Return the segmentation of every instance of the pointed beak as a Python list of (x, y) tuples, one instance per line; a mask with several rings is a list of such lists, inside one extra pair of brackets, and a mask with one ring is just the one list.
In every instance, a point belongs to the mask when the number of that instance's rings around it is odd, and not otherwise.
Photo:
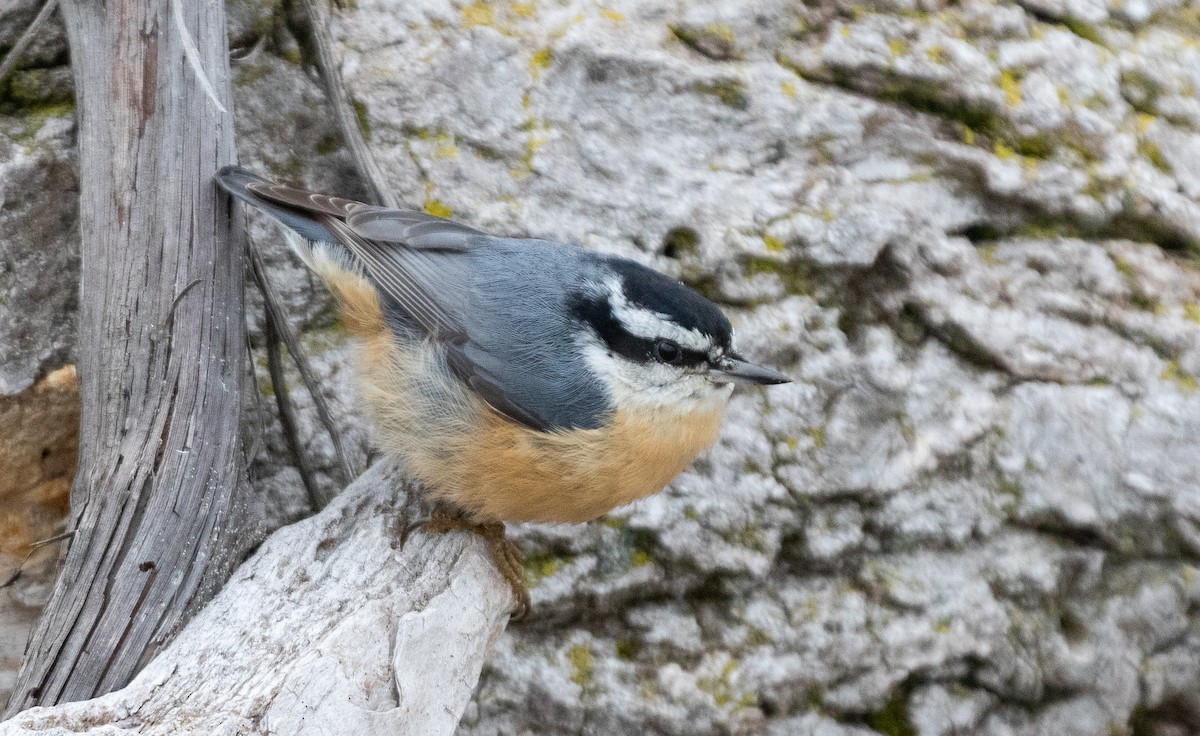
[(791, 378), (773, 369), (757, 365), (744, 360), (738, 356), (732, 354), (725, 357), (713, 368), (712, 373), (715, 379), (719, 382), (749, 384), (772, 385), (792, 382)]

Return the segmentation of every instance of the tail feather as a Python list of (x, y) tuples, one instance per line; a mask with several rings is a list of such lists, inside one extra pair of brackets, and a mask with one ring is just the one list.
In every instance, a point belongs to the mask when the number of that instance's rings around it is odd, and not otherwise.
[[(232, 196), (270, 215), (281, 227), (285, 240), (305, 266), (323, 280), (337, 299), (348, 328), (359, 336), (368, 337), (382, 331), (384, 323), (376, 289), (366, 277), (362, 265), (335, 236), (328, 223), (339, 218), (327, 201), (365, 206), (345, 200), (336, 200), (279, 185), (239, 167), (227, 166), (216, 174), (216, 182)], [(281, 197), (272, 195), (277, 188), (296, 201), (281, 201)], [(310, 195), (316, 206), (307, 206)]]
[[(298, 209), (285, 207), (264, 198), (249, 189), (249, 185), (258, 183), (269, 185), (270, 181), (238, 166), (226, 166), (216, 173), (216, 181), (230, 195), (267, 213), (283, 225), (300, 235), (303, 240), (336, 245), (338, 241), (326, 226), (320, 222), (321, 213), (310, 213)], [(289, 243), (306, 264), (312, 267), (310, 248), (293, 238), (288, 238)]]

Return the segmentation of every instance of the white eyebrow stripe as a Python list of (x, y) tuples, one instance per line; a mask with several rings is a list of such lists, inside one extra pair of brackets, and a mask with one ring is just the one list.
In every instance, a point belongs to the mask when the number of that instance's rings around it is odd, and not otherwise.
[(620, 282), (614, 279), (605, 283), (610, 293), (610, 304), (614, 315), (628, 332), (636, 336), (651, 340), (663, 338), (676, 342), (683, 348), (707, 354), (713, 347), (713, 340), (697, 330), (680, 326), (667, 316), (657, 312), (630, 304), (626, 299)]

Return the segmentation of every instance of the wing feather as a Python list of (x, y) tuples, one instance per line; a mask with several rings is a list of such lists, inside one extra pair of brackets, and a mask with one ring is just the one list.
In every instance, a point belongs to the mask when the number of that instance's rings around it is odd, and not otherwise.
[[(430, 264), (421, 262), (425, 253), (387, 245), (362, 237), (341, 220), (333, 220), (326, 225), (363, 265), (369, 276), (406, 314), (414, 319), (423, 332), (435, 338), (458, 334), (463, 331), (462, 306), (446, 296), (452, 293), (460, 293), (465, 286), (432, 277)], [(456, 269), (450, 269), (444, 276), (450, 276)]]
[[(449, 368), (482, 399), (508, 419), (537, 431), (552, 431), (575, 426), (595, 426), (608, 404), (602, 389), (560, 365), (559, 357), (572, 351), (571, 326), (554, 318), (531, 321), (531, 314), (556, 315), (559, 277), (549, 275), (576, 262), (561, 255), (560, 246), (540, 241), (521, 241), (495, 238), (472, 228), (413, 210), (388, 209), (271, 182), (238, 167), (226, 167), (216, 178), (230, 193), (265, 210), (306, 239), (339, 244), (380, 292), (382, 308), (404, 329), (414, 328), (445, 347)], [(544, 266), (534, 274), (514, 266), (531, 248), (544, 249), (534, 260)], [(480, 258), (485, 253), (494, 255), (494, 261)]]
[(484, 233), (464, 225), (412, 210), (376, 209), (356, 212), (346, 218), (346, 224), (359, 235), (370, 240), (402, 244), (413, 249), (463, 250), (486, 241), (488, 236)]

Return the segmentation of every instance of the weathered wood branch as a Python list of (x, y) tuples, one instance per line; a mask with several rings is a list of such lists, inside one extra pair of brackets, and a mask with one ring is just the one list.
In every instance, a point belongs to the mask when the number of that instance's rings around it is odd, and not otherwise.
[(316, 56), (316, 65), (324, 86), (327, 99), (357, 169), (367, 184), (376, 203), (390, 207), (400, 207), (401, 203), (387, 183), (383, 171), (367, 144), (340, 72), (340, 63), (333, 50), (333, 42), (329, 28), (329, 21), (324, 9), (323, 0), (300, 0), (311, 27), (312, 40)]
[(400, 547), (401, 535), (419, 504), (407, 502), (398, 472), (377, 464), (316, 516), (277, 531), (154, 661), (126, 688), (94, 700), (26, 711), (0, 726), (0, 736), (96, 734), (322, 734), (326, 736), (376, 734), (451, 735), (468, 702), (489, 649), (503, 631), (514, 602), (509, 586), (490, 563), (483, 540), (468, 533), (428, 534), (415, 530)]
[(8, 710), (10, 714), (35, 705), (86, 699), (124, 686), (198, 607), (210, 599), (245, 552), (253, 520), (243, 507), (239, 436), (244, 368), (243, 249), (226, 204), (210, 181), (217, 168), (234, 160), (232, 120), (226, 112), (230, 96), (223, 2), (62, 0), (76, 82), (80, 153), (81, 289), (78, 352), (82, 407), (79, 461), (67, 527), (75, 531), (52, 597), (31, 639)]

